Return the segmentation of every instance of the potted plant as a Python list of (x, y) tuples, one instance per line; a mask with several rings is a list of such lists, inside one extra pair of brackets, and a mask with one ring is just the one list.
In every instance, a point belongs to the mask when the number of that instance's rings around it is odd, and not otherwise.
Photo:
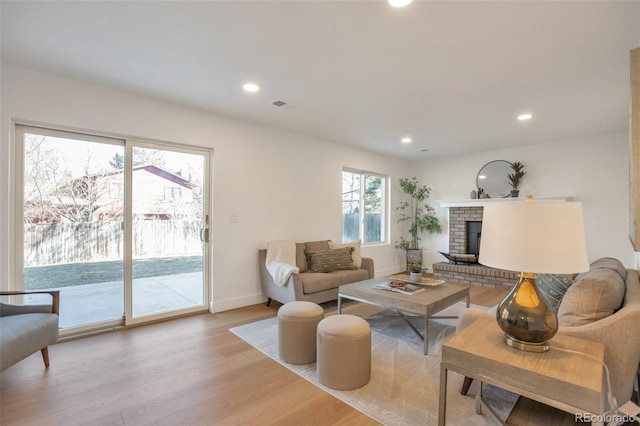
[(402, 236), (396, 241), (395, 245), (396, 249), (405, 250), (407, 259), (407, 270), (412, 266), (416, 266), (422, 269), (422, 249), (419, 244), (420, 240), (419, 235), (424, 232), (433, 233), (440, 232), (441, 228), (439, 220), (436, 215), (434, 209), (426, 203), (431, 191), (428, 186), (420, 184), (415, 176), (411, 178), (400, 178), (399, 185), (402, 191), (408, 198), (400, 202), (396, 209), (398, 213), (398, 223), (404, 222), (409, 224), (409, 231), (410, 238), (406, 239)]
[(414, 282), (420, 282), (422, 278), (422, 268), (420, 263), (420, 265), (416, 264), (412, 264), (410, 265), (409, 266), (410, 276), (410, 280)]
[(513, 197), (519, 197), (519, 186), (523, 178), (527, 173), (524, 169), (524, 164), (520, 162), (515, 162), (511, 164), (511, 166), (513, 173), (508, 174), (508, 180), (512, 188), (511, 195)]

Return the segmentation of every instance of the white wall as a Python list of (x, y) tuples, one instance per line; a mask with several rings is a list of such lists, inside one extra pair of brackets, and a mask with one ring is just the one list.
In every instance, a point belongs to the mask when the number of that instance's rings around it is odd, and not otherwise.
[[(340, 179), (342, 166), (388, 174), (392, 177), (391, 226), (391, 245), (363, 248), (363, 254), (374, 258), (377, 274), (392, 273), (403, 266), (402, 254), (392, 248), (397, 236), (394, 208), (398, 201), (397, 178), (414, 174), (433, 188), (432, 203), (438, 210), (444, 226), (442, 235), (423, 238), (430, 262), (442, 259), (436, 251), (448, 251), (447, 211), (439, 208), (435, 200), (468, 198), (478, 170), (488, 161), (499, 159), (525, 162), (528, 172), (521, 189), (536, 196), (569, 195), (583, 202), (590, 257), (614, 256), (630, 267), (634, 267), (634, 255), (628, 240), (628, 135), (619, 134), (453, 157), (440, 158), (412, 163), (185, 107), (160, 100), (65, 79), (3, 64), (0, 76), (1, 101), (0, 142), (0, 289), (9, 288), (11, 249), (9, 217), (11, 197), (12, 156), (11, 120), (25, 120), (94, 131), (208, 147), (214, 150), (213, 241), (213, 274), (211, 286), (214, 297), (213, 310), (217, 311), (262, 302), (262, 296), (259, 288), (256, 251), (274, 238), (304, 241), (329, 238), (339, 242), (341, 235)], [(238, 215), (238, 224), (227, 223), (230, 214)]]
[[(257, 249), (265, 247), (269, 240), (284, 239), (303, 241), (329, 239), (341, 241), (341, 171), (344, 166), (398, 176), (408, 168), (408, 162), (258, 125), (187, 108), (160, 100), (65, 79), (3, 64), (1, 76), (2, 93), (0, 163), (0, 288), (8, 288), (10, 255), (12, 251), (9, 220), (11, 200), (12, 159), (11, 120), (26, 120), (73, 128), (193, 145), (214, 149), (213, 242), (213, 310), (218, 311), (263, 302), (258, 280)], [(363, 255), (374, 257), (377, 274), (396, 271), (400, 257), (391, 244), (363, 249)], [(227, 223), (231, 214), (237, 215), (238, 223)]]
[[(414, 164), (416, 174), (425, 183), (432, 187), (432, 200), (445, 200), (468, 199), (471, 191), (475, 189), (476, 175), (482, 166), (491, 160), (522, 161), (526, 166), (527, 173), (520, 188), (520, 196), (531, 194), (535, 197), (570, 196), (583, 203), (589, 257), (591, 261), (604, 256), (616, 257), (628, 267), (633, 268), (635, 264), (634, 252), (629, 239), (629, 168), (628, 133), (618, 133), (576, 140), (558, 142), (451, 157), (440, 158), (422, 161)], [(430, 262), (445, 260), (437, 251), (448, 252), (448, 209), (439, 207), (437, 202), (433, 201), (443, 222), (443, 234), (431, 239)]]

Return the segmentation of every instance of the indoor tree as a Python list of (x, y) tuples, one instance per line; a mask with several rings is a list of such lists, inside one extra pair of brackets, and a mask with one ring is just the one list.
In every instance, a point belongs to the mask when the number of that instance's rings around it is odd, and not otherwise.
[(406, 198), (395, 208), (398, 213), (398, 223), (405, 223), (409, 224), (409, 239), (402, 236), (395, 243), (395, 248), (407, 251), (407, 266), (408, 268), (417, 263), (422, 264), (422, 250), (420, 246), (420, 235), (425, 232), (432, 233), (436, 233), (441, 231), (441, 225), (433, 207), (425, 202), (430, 197), (431, 189), (426, 185), (421, 185), (415, 176), (411, 178), (401, 178), (399, 181), (399, 186)]

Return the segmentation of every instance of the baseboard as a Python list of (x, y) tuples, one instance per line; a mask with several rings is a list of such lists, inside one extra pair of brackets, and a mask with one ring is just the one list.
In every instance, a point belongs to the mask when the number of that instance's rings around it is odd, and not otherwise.
[(265, 296), (261, 293), (257, 293), (255, 294), (236, 298), (221, 300), (214, 300), (210, 305), (209, 311), (212, 313), (221, 312), (262, 303), (264, 303), (266, 300)]
[(396, 268), (388, 268), (379, 270), (375, 270), (375, 277), (380, 277), (392, 275), (403, 271), (404, 270)]
[[(212, 313), (221, 312), (229, 310), (257, 304), (264, 303), (266, 300), (265, 296), (261, 293), (254, 293), (256, 294), (223, 300), (214, 300), (210, 305), (209, 311)], [(392, 275), (403, 271), (404, 270), (396, 268), (387, 268), (375, 271), (375, 277), (380, 277)]]

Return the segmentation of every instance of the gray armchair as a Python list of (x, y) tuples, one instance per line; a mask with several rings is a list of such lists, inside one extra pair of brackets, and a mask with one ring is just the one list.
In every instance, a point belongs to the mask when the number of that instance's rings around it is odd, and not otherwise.
[(51, 294), (51, 304), (41, 305), (19, 305), (0, 302), (0, 371), (10, 367), (26, 357), (39, 350), (41, 351), (45, 367), (49, 367), (48, 345), (55, 343), (58, 339), (59, 309), (59, 291), (14, 291), (10, 292), (0, 292), (0, 296), (8, 296), (34, 294)]

